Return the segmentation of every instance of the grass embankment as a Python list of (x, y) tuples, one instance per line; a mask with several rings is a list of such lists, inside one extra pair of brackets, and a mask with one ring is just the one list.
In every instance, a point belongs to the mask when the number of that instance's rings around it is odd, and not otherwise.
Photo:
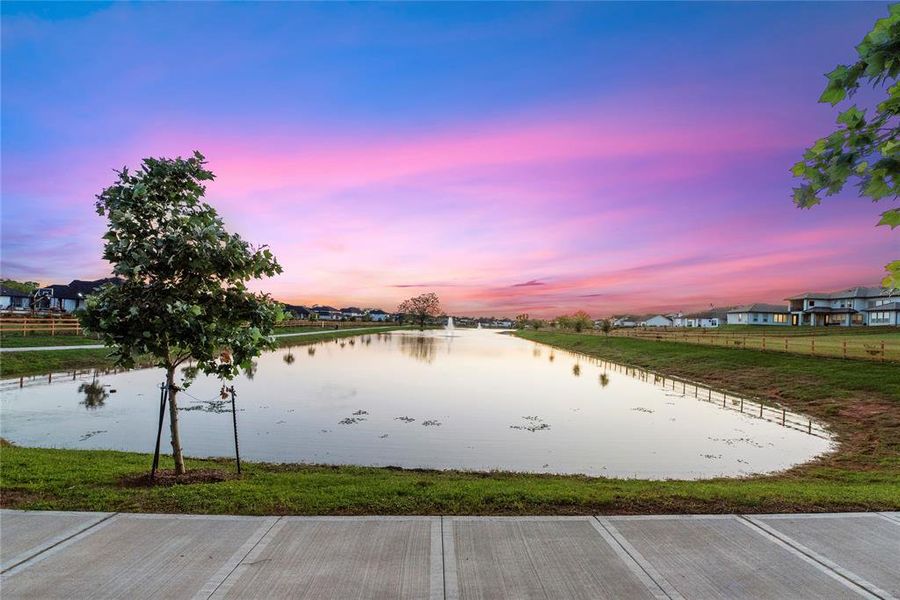
[(81, 335), (15, 335), (7, 334), (0, 337), (0, 347), (7, 348), (39, 347), (48, 346), (75, 346), (96, 344), (100, 343), (97, 339)]
[[(114, 367), (113, 361), (109, 357), (110, 349), (67, 349), (58, 350), (0, 353), (0, 378), (9, 378), (97, 368), (101, 369)], [(280, 346), (311, 344), (326, 339), (340, 338), (402, 329), (403, 327), (378, 326), (355, 331), (325, 330), (320, 333), (279, 338), (275, 342)], [(26, 336), (21, 339), (32, 339), (41, 338), (54, 339), (49, 336)], [(63, 338), (84, 339), (74, 336), (54, 336), (58, 340)], [(95, 339), (89, 343), (98, 343)], [(47, 344), (51, 345), (65, 345), (63, 344)]]
[[(761, 512), (875, 510), (900, 510), (900, 370), (894, 365), (696, 346), (683, 344), (555, 333), (530, 332), (519, 334), (525, 338), (754, 395), (815, 416), (830, 424), (843, 445), (839, 452), (778, 475), (740, 479), (719, 479), (700, 481), (654, 481), (498, 473), (442, 472), (350, 467), (246, 464), (243, 478), (215, 483), (149, 488), (124, 486), (122, 480), (147, 471), (151, 456), (132, 453), (3, 447), (0, 451), (0, 499), (9, 508), (251, 514), (537, 514)], [(190, 460), (188, 468), (234, 470), (228, 461)]]

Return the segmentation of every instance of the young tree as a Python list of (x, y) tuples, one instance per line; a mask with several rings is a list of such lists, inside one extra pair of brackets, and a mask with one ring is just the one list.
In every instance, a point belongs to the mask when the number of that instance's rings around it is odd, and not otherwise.
[(518, 329), (524, 329), (529, 323), (529, 315), (524, 313), (516, 316), (515, 321), (515, 327)]
[(599, 326), (600, 329), (607, 337), (612, 329), (612, 323), (610, 319), (601, 319)]
[[(793, 201), (798, 207), (809, 208), (820, 203), (822, 197), (839, 193), (851, 178), (855, 178), (860, 194), (877, 202), (883, 199), (897, 200), (900, 189), (900, 141), (898, 137), (900, 110), (900, 83), (896, 80), (900, 71), (900, 4), (892, 4), (888, 17), (880, 19), (857, 47), (857, 61), (851, 65), (840, 65), (827, 75), (829, 82), (818, 101), (833, 106), (854, 95), (863, 81), (877, 89), (886, 89), (887, 97), (877, 105), (872, 115), (854, 105), (837, 116), (837, 131), (816, 141), (792, 168), (793, 174), (806, 182), (793, 189)], [(883, 283), (887, 287), (900, 288), (900, 260), (895, 260), (886, 266), (888, 274)], [(894, 207), (883, 212), (878, 225), (886, 225), (893, 229), (900, 225), (900, 208)]]
[(440, 315), (442, 311), (438, 297), (435, 293), (427, 293), (406, 300), (398, 306), (397, 312), (403, 315), (408, 315), (414, 319), (418, 324), (421, 330), (423, 329), (429, 317), (436, 317)]
[(215, 178), (202, 155), (196, 151), (190, 159), (146, 158), (138, 171), (120, 170), (117, 182), (97, 195), (96, 211), (108, 219), (103, 257), (113, 265), (113, 272), (123, 280), (120, 286), (108, 285), (87, 298), (85, 312), (79, 317), (85, 329), (98, 334), (105, 343), (114, 348), (113, 356), (119, 366), (132, 367), (138, 356), (149, 355), (166, 371), (171, 439), (176, 476), (185, 471), (178, 425), (176, 368), (192, 360), (193, 370), (227, 379), (252, 368), (254, 357), (273, 345), (273, 327), (282, 317), (281, 307), (267, 295), (251, 293), (244, 284), (249, 280), (281, 273), (281, 268), (266, 245), (255, 249), (237, 235), (228, 233), (216, 211), (202, 200), (205, 194), (205, 182)]

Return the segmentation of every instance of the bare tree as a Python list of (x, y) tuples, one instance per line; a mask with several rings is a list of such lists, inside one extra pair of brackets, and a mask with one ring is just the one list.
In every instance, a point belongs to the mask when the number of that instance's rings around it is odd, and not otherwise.
[(418, 324), (421, 330), (423, 329), (429, 317), (435, 317), (440, 315), (442, 311), (438, 297), (435, 293), (427, 293), (406, 300), (398, 306), (397, 312), (404, 315), (408, 315), (414, 319)]

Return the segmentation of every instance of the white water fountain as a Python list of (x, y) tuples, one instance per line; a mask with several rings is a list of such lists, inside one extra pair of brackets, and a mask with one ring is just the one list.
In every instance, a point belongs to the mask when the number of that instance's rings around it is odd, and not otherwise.
[(445, 327), (446, 337), (453, 337), (454, 333), (454, 325), (452, 316), (450, 316)]
[(482, 325), (481, 322), (478, 322), (477, 327), (477, 329), (482, 329)]

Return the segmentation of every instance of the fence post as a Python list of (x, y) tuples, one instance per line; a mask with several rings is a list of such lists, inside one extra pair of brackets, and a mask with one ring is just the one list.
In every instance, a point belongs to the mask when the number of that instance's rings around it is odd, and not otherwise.
[(815, 337), (811, 338), (811, 354), (814, 355), (815, 355)]
[(883, 339), (880, 343), (881, 349), (881, 362), (884, 362), (885, 358), (885, 348)]
[(842, 348), (843, 358), (846, 359), (847, 357), (847, 343), (845, 339), (842, 344)]
[(744, 401), (743, 397), (741, 397), (740, 402), (740, 412), (743, 413), (743, 407)]
[(786, 420), (786, 409), (783, 408), (782, 413), (782, 426), (785, 426)]
[(808, 433), (811, 434), (812, 424), (810, 419), (808, 423)]
[(236, 418), (236, 409), (235, 398), (236, 394), (233, 385), (230, 388), (231, 402), (232, 406), (233, 422), (235, 449), (237, 473), (241, 475), (241, 464), (240, 460), (238, 438)]
[(55, 332), (56, 324), (55, 319), (51, 319), (51, 336), (55, 336)]
[(762, 350), (765, 351), (766, 349), (766, 339), (764, 335), (762, 338)]
[(786, 353), (788, 350), (788, 341), (787, 337), (785, 337), (784, 342), (784, 349)]
[(167, 391), (168, 393), (166, 382), (160, 384), (160, 406), (158, 430), (153, 461), (151, 469), (151, 480), (155, 479), (159, 461), (161, 437), (167, 397)]
[(760, 401), (760, 409), (759, 418), (762, 418), (763, 416), (763, 405)]

